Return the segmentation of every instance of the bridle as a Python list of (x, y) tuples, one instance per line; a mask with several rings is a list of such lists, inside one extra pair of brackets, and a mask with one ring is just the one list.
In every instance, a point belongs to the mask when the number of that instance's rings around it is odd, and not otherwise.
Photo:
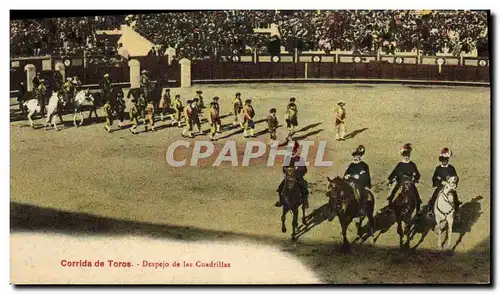
[[(445, 193), (445, 191), (446, 187), (443, 187), (439, 193), (436, 202), (436, 207), (439, 212), (444, 215), (447, 216), (454, 211), (454, 205), (453, 201), (450, 201), (448, 196), (450, 192), (451, 189), (447, 189), (449, 190)], [(439, 206), (439, 202), (440, 198), (444, 198), (444, 201), (450, 205), (451, 207), (449, 211), (447, 212), (442, 211)], [(444, 194), (444, 197), (441, 197), (441, 194)]]

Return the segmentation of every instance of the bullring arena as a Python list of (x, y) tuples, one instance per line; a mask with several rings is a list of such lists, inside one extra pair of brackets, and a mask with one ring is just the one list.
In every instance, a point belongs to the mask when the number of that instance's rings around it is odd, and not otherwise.
[[(289, 235), (280, 232), (280, 209), (274, 207), (277, 186), (282, 177), (280, 167), (267, 168), (263, 165), (244, 167), (210, 166), (173, 168), (166, 163), (165, 154), (170, 143), (181, 138), (179, 129), (158, 123), (159, 131), (132, 135), (126, 129), (107, 134), (101, 124), (92, 124), (77, 128), (69, 126), (58, 132), (30, 128), (25, 120), (11, 122), (11, 215), (15, 229), (86, 235), (136, 235), (168, 240), (218, 242), (235, 240), (268, 245), (290, 253), (312, 271), (322, 283), (422, 283), (489, 282), (490, 198), (490, 88), (387, 85), (283, 84), (239, 84), (235, 85), (205, 85), (187, 89), (171, 89), (185, 98), (193, 94), (193, 89), (201, 89), (207, 97), (220, 96), (222, 113), (227, 114), (232, 106), (230, 98), (238, 91), (245, 97), (251, 97), (259, 118), (265, 118), (268, 109), (274, 106), (282, 111), (291, 95), (297, 97), (299, 109), (299, 131), (295, 136), (310, 140), (325, 140), (329, 143), (325, 158), (334, 161), (331, 168), (310, 168), (306, 178), (311, 186), (309, 214), (326, 204), (326, 178), (342, 174), (351, 159), (350, 153), (360, 144), (366, 145), (366, 162), (370, 165), (376, 198), (376, 209), (384, 208), (389, 191), (386, 185), (388, 175), (399, 159), (399, 146), (412, 141), (415, 150), (412, 159), (417, 163), (423, 178), (418, 188), (425, 203), (432, 193), (430, 177), (436, 164), (436, 154), (444, 144), (455, 151), (453, 162), (462, 179), (458, 191), (460, 198), (472, 210), (465, 212), (473, 221), (451, 255), (436, 252), (436, 236), (431, 232), (412, 254), (399, 253), (397, 232), (394, 225), (372, 245), (369, 238), (364, 244), (353, 243), (353, 254), (345, 255), (340, 251), (341, 235), (337, 218), (331, 223), (318, 215), (319, 224), (300, 237), (296, 247), (290, 246)], [(354, 134), (344, 142), (335, 142), (331, 110), (338, 99), (345, 99), (348, 114), (347, 133)], [(227, 140), (236, 140), (239, 145), (246, 141), (241, 133), (217, 141), (215, 145), (221, 145)], [(357, 236), (353, 223), (349, 235), (351, 242)], [(282, 140), (286, 135), (286, 128), (281, 127), (277, 134)], [(476, 196), (483, 196), (477, 207), (470, 204)], [(256, 126), (256, 133), (265, 130), (264, 122)], [(232, 123), (232, 115), (223, 119), (223, 125)], [(451, 236), (455, 245), (460, 235), (458, 231)], [(417, 234), (412, 244), (416, 244), (421, 235)], [(64, 120), (71, 121), (69, 114)]]
[[(338, 52), (318, 53), (300, 53), (296, 51), (278, 56), (240, 53), (217, 60), (170, 60), (165, 56), (137, 56), (114, 64), (93, 64), (80, 57), (51, 56), (23, 57), (11, 60), (10, 139), (11, 284), (86, 284), (370, 284), (486, 284), (491, 282), (490, 234), (491, 208), (491, 95), (488, 57), (482, 56), (441, 54), (429, 55)], [(100, 100), (99, 83), (105, 73), (110, 73), (115, 91), (123, 91), (130, 112), (129, 90), (138, 88), (141, 69), (148, 69), (151, 79), (159, 84), (162, 91), (169, 87), (172, 100), (178, 93), (184, 105), (201, 90), (207, 106), (214, 96), (219, 96), (222, 131), (213, 143), (218, 151), (228, 142), (235, 140), (240, 161), (247, 141), (268, 142), (266, 119), (271, 108), (276, 108), (279, 122), (277, 138), (283, 144), (287, 135), (285, 111), (290, 97), (295, 97), (298, 108), (298, 126), (292, 139), (300, 141), (327, 142), (324, 159), (333, 162), (331, 167), (309, 166), (306, 176), (310, 193), (306, 225), (299, 223), (298, 241), (291, 242), (291, 213), (287, 217), (288, 233), (281, 233), (281, 209), (273, 205), (277, 199), (276, 189), (283, 177), (281, 164), (266, 167), (267, 154), (246, 166), (211, 166), (212, 157), (197, 166), (172, 167), (165, 159), (169, 146), (178, 140), (209, 141), (205, 108), (201, 128), (204, 133), (193, 138), (183, 138), (179, 127), (155, 115), (156, 132), (146, 131), (141, 123), (135, 135), (128, 131), (132, 124), (127, 115), (122, 129), (114, 122), (111, 133), (105, 130), (101, 103), (98, 107), (99, 121), (88, 119), (89, 109), (84, 110), (85, 120), (81, 127), (73, 127), (73, 113), (63, 114), (64, 124), (57, 119), (59, 131), (44, 127), (45, 119), (35, 115), (33, 129), (18, 107), (16, 85), (26, 80), (30, 92), (35, 72), (41, 72), (53, 88), (52, 73), (81, 77), (82, 85)], [(454, 225), (450, 250), (438, 250), (437, 237), (427, 223), (417, 225), (408, 250), (400, 250), (394, 215), (386, 213), (389, 174), (401, 159), (400, 148), (409, 141), (413, 146), (411, 157), (422, 175), (417, 188), (425, 206), (433, 191), (431, 179), (442, 147), (453, 150), (451, 161), (461, 178), (456, 192), (461, 200), (460, 221)], [(342, 176), (352, 159), (351, 154), (361, 144), (367, 149), (363, 159), (370, 167), (372, 190), (375, 196), (375, 231), (373, 237), (366, 237), (366, 225), (359, 230), (352, 222), (347, 233), (352, 248), (347, 252), (342, 250), (342, 234), (338, 218), (328, 221), (331, 214), (327, 196), (328, 177)], [(243, 99), (251, 99), (255, 112), (255, 138), (245, 138), (241, 129), (233, 124), (233, 98), (238, 91)], [(347, 114), (345, 141), (335, 140), (334, 108), (340, 100), (344, 101)], [(177, 159), (190, 159), (192, 147), (176, 153)], [(121, 32), (133, 29), (122, 26)]]

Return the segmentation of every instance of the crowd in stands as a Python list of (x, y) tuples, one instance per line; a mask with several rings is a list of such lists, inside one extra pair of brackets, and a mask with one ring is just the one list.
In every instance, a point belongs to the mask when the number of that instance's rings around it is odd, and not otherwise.
[(12, 20), (10, 23), (10, 51), (12, 57), (27, 56), (52, 55), (77, 56), (82, 56), (84, 52), (90, 56), (99, 55), (115, 55), (116, 51), (116, 44), (111, 44), (104, 38), (97, 38), (95, 32), (99, 30), (119, 28), (124, 18), (123, 16), (92, 16), (90, 17), (77, 17), (34, 19)]
[[(139, 14), (123, 16), (63, 18), (52, 19), (11, 21), (11, 55), (70, 54), (80, 54), (84, 51), (90, 55), (116, 55), (116, 44), (107, 44), (105, 40), (97, 40), (94, 33), (96, 29), (116, 27), (123, 23), (129, 25), (155, 45), (155, 54), (159, 54), (169, 47), (176, 48), (176, 58), (186, 57), (191, 59), (217, 55), (250, 54), (255, 50), (259, 53), (278, 53), (284, 48), (287, 52), (319, 50), (326, 52), (336, 50), (370, 53), (381, 52), (391, 54), (401, 51), (405, 52), (419, 50), (424, 54), (433, 55), (439, 52), (458, 54), (476, 49), (484, 51), (488, 49), (487, 29), (488, 25), (488, 16), (486, 11), (424, 11), (394, 10), (349, 10), (329, 11), (321, 10), (281, 11), (238, 10), (234, 11), (194, 11), (167, 13)], [(273, 34), (253, 32), (257, 28), (268, 28), (277, 27)]]
[[(457, 55), (463, 51), (468, 53), (479, 46), (487, 45), (487, 32), (488, 20), (486, 11), (428, 11), (390, 10), (292, 11), (209, 11), (139, 15), (130, 16), (127, 21), (133, 23), (138, 31), (163, 48), (171, 46), (176, 48), (178, 57), (201, 58), (215, 54), (239, 53), (248, 52), (255, 48), (261, 53), (271, 51), (269, 44), (275, 44), (279, 47), (284, 47), (286, 51), (291, 52), (296, 48), (300, 51), (320, 50), (325, 51), (339, 50), (372, 53), (380, 50), (385, 53), (395, 53), (399, 51), (414, 51), (418, 49), (424, 54), (451, 53)], [(266, 34), (253, 33), (253, 28), (267, 28), (276, 23), (279, 32), (276, 37)]]

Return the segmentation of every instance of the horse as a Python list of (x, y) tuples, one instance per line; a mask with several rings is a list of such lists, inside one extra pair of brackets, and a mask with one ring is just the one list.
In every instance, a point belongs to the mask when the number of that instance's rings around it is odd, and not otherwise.
[[(85, 103), (86, 102), (91, 102), (92, 106), (91, 113), (96, 111), (95, 100), (93, 96), (89, 91), (88, 89), (86, 90), (81, 90), (75, 95), (74, 99), (67, 102), (65, 106), (71, 109), (74, 113), (74, 117), (73, 121), (75, 127), (80, 127), (83, 123), (84, 117), (83, 112), (82, 110)], [(78, 125), (76, 121), (77, 114), (79, 114), (81, 118), (80, 122)]]
[(298, 224), (298, 213), (299, 206), (302, 206), (303, 223), (305, 223), (305, 208), (303, 205), (303, 200), (300, 187), (299, 186), (296, 177), (296, 172), (294, 167), (285, 167), (285, 179), (284, 186), (281, 192), (282, 198), (283, 200), (281, 222), (282, 220), (282, 233), (286, 233), (287, 230), (285, 225), (286, 215), (291, 209), (293, 215), (292, 226), (293, 228), (291, 237), (292, 241), (296, 241), (296, 237)]
[[(58, 130), (55, 121), (54, 113), (55, 115), (57, 111), (62, 123), (62, 118), (60, 112), (59, 106), (62, 102), (62, 98), (57, 92), (53, 92), (52, 96), (50, 97), (48, 105), (46, 106), (47, 116), (46, 122), (44, 127), (47, 128), (51, 119), (53, 120), (54, 129)], [(34, 124), (32, 118), (35, 113), (40, 113), (41, 109), (38, 99), (31, 99), (24, 102), (24, 106), (28, 109), (28, 114), (27, 116), (31, 127), (34, 128)]]
[(447, 247), (451, 249), (451, 235), (452, 231), (455, 212), (454, 198), (453, 195), (455, 193), (457, 177), (453, 176), (447, 178), (445, 183), (438, 193), (434, 206), (434, 211), (435, 221), (436, 225), (434, 229), (437, 235), (438, 245), (438, 249), (443, 249), (443, 245), (441, 242), (441, 235), (444, 230), (447, 229)]
[(330, 205), (338, 216), (342, 228), (343, 242), (343, 249), (348, 250), (350, 246), (347, 237), (347, 228), (354, 218), (359, 218), (359, 223), (357, 223), (358, 233), (366, 216), (369, 220), (370, 228), (369, 237), (373, 234), (375, 224), (373, 215), (375, 203), (375, 198), (371, 190), (365, 189), (366, 198), (365, 201), (365, 210), (363, 213), (360, 202), (356, 200), (354, 192), (348, 181), (338, 176), (333, 179), (327, 178), (329, 182), (328, 188), (326, 195), (329, 199)]
[[(390, 208), (394, 213), (396, 217), (397, 227), (397, 231), (400, 237), (400, 248), (403, 249), (405, 243), (408, 248), (410, 240), (409, 235), (412, 223), (412, 215), (416, 208), (418, 199), (417, 196), (417, 192), (415, 184), (411, 179), (404, 179), (395, 195)], [(406, 243), (402, 242), (405, 235), (407, 239)], [(403, 221), (405, 223), (405, 227), (403, 231), (402, 225)]]

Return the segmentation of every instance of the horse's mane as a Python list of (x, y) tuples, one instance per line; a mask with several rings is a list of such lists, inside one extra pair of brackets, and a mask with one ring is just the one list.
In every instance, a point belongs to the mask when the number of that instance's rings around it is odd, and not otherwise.
[(349, 186), (346, 180), (338, 176), (337, 176), (331, 181), (333, 182), (341, 188), (344, 189), (349, 187)]

